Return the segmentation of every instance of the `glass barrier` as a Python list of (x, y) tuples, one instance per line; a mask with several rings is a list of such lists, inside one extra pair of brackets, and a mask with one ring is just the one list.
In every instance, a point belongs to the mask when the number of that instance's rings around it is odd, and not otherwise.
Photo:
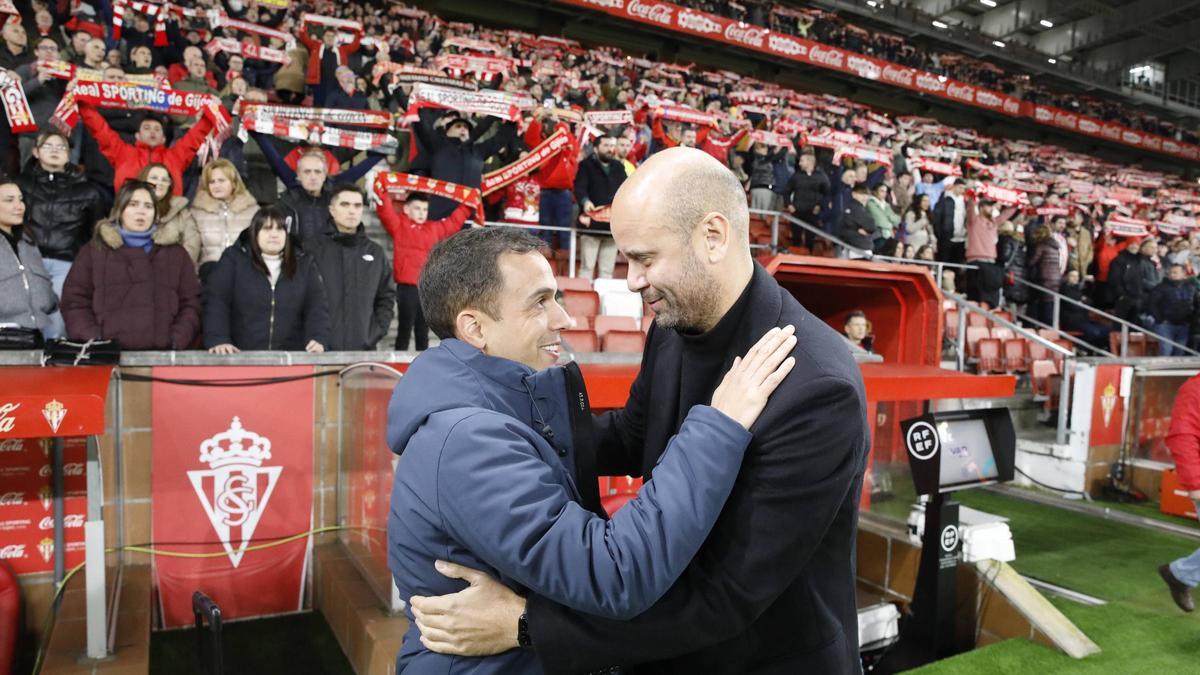
[(1134, 458), (1167, 463), (1174, 463), (1165, 444), (1177, 392), (1181, 387), (1197, 371), (1145, 370), (1135, 367), (1131, 390), (1130, 410), (1125, 437), (1126, 455)]
[(872, 422), (872, 455), (864, 483), (864, 494), (860, 509), (904, 524), (917, 499), (900, 425), (901, 421), (924, 414), (927, 403), (916, 401), (882, 401), (877, 404)]
[(345, 529), (339, 531), (339, 537), (353, 562), (386, 609), (393, 614), (401, 612), (404, 606), (396, 593), (387, 562), (387, 525), (391, 486), (397, 457), (388, 448), (386, 442), (387, 408), (391, 394), (402, 374), (389, 366), (376, 364), (361, 364), (346, 369), (339, 377), (339, 398), (340, 420), (338, 488), (338, 524)]

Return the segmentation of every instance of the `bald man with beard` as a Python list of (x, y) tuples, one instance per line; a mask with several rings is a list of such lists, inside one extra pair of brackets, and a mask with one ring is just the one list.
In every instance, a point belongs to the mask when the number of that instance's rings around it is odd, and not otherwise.
[[(670, 590), (648, 610), (630, 621), (603, 619), (572, 610), (537, 595), (521, 597), (483, 574), (452, 565), (442, 573), (469, 581), (470, 587), (454, 595), (410, 600), (424, 644), (438, 652), (468, 656), (495, 654), (512, 649), (532, 649), (546, 673), (584, 673), (622, 666), (634, 673), (860, 673), (854, 571), (857, 512), (869, 442), (865, 397), (860, 371), (841, 337), (784, 290), (751, 256), (748, 237), (749, 217), (745, 193), (729, 169), (702, 151), (675, 147), (653, 155), (619, 190), (612, 206), (612, 233), (629, 262), (628, 286), (650, 304), (657, 313), (626, 406), (594, 420), (598, 475), (632, 475), (650, 479), (662, 454), (692, 405), (708, 401), (732, 361), (772, 327), (796, 326), (795, 366), (750, 430), (753, 436), (732, 492), (704, 545)], [(577, 485), (595, 490), (597, 475), (578, 475)]]

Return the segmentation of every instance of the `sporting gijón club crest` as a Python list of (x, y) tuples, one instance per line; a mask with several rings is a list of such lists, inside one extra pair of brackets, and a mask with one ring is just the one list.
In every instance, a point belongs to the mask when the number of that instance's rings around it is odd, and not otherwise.
[(229, 429), (201, 442), (199, 461), (208, 465), (209, 469), (189, 470), (187, 475), (214, 530), (221, 542), (233, 567), (238, 567), (247, 548), (253, 539), (254, 532), (269, 503), (272, 494), (284, 467), (264, 465), (271, 457), (271, 440), (244, 428), (239, 418), (234, 416)]

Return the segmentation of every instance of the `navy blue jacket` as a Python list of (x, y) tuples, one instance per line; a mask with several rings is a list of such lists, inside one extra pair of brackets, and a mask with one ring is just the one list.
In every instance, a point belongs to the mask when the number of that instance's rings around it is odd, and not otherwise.
[[(391, 499), (388, 532), (389, 565), (401, 597), (441, 595), (461, 591), (466, 583), (439, 575), (433, 564), (439, 558), (487, 572), (519, 593), (535, 592), (573, 609), (607, 619), (626, 620), (644, 611), (662, 596), (689, 563), (710, 530), (730, 492), (751, 435), (740, 425), (708, 405), (695, 405), (658, 464), (655, 477), (610, 520), (583, 508), (574, 476), (574, 446), (564, 368), (552, 368), (538, 373), (516, 362), (487, 355), (461, 341), (450, 339), (417, 357), (395, 389), (388, 410), (388, 445), (399, 455)], [(450, 657), (425, 650), (414, 622), (405, 636), (396, 673), (541, 673), (534, 650), (513, 650), (487, 659)]]

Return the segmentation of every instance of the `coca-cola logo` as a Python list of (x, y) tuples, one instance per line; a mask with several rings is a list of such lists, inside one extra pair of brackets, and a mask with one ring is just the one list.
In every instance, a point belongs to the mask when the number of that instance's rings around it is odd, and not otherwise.
[(768, 37), (768, 48), (776, 53), (794, 56), (805, 56), (808, 52), (808, 47), (789, 37), (775, 33), (771, 33)]
[(52, 467), (48, 464), (43, 464), (40, 468), (38, 473), (40, 477), (49, 477), (52, 472)]
[(929, 73), (921, 72), (916, 76), (916, 84), (919, 89), (934, 92), (941, 92), (945, 87), (945, 82), (940, 78)]
[(1049, 122), (1053, 120), (1053, 113), (1048, 109), (1039, 106), (1034, 108), (1035, 119), (1040, 122)]
[(880, 67), (868, 58), (852, 55), (847, 58), (847, 67), (856, 73), (857, 75), (866, 79), (878, 79), (880, 74)]
[(14, 428), (16, 419), (9, 415), (19, 408), (21, 404), (7, 403), (0, 406), (0, 433), (11, 433)]
[(1168, 139), (1164, 139), (1162, 143), (1162, 148), (1168, 152), (1175, 153), (1181, 152), (1181, 147), (1172, 140)]
[(721, 31), (721, 25), (713, 20), (709, 19), (707, 15), (683, 9), (678, 16), (678, 27), (682, 29), (706, 34), (708, 33), (719, 34)]
[(969, 102), (973, 100), (974, 88), (969, 85), (958, 84), (952, 83), (946, 87), (946, 94), (948, 97)]
[(881, 79), (906, 87), (912, 87), (915, 75), (915, 71), (903, 67), (887, 65), (883, 69), (881, 75)]
[(25, 557), (25, 544), (9, 544), (0, 549), (0, 559), (19, 559)]
[(14, 492), (0, 493), (0, 506), (16, 506), (23, 505), (25, 502), (24, 493), (20, 491), (12, 491)]
[(762, 48), (765, 35), (765, 30), (753, 26), (731, 22), (726, 26), (724, 34), (725, 38), (732, 41), (758, 48)]
[(813, 46), (809, 52), (809, 60), (813, 62), (829, 66), (835, 68), (842, 68), (844, 63), (845, 56), (841, 51), (830, 48), (822, 48), (818, 46)]
[(1091, 133), (1098, 133), (1101, 129), (1100, 125), (1092, 120), (1085, 118), (1079, 120), (1079, 129), (1084, 132)]
[(1020, 109), (1020, 104), (1017, 100), (1009, 98), (1005, 98), (1003, 102), (1003, 108), (1004, 112), (1015, 115), (1019, 113)]
[(981, 89), (975, 92), (976, 102), (982, 105), (990, 107), (999, 107), (1001, 104), (1001, 98), (991, 91)]
[(24, 439), (14, 438), (0, 440), (0, 453), (7, 452), (22, 452), (24, 449)]
[(641, 18), (645, 20), (669, 26), (672, 24), (674, 7), (670, 5), (661, 3), (644, 3), (637, 0), (631, 0), (625, 9), (626, 13), (632, 16)]
[[(66, 514), (63, 519), (64, 528), (81, 528), (84, 524), (84, 516), (81, 514)], [(49, 530), (54, 528), (54, 518), (47, 516), (42, 518), (39, 524), (39, 529), (44, 530)]]
[(84, 463), (78, 462), (72, 463), (65, 463), (63, 467), (63, 472), (64, 476), (82, 476), (85, 474), (84, 467)]
[(1124, 142), (1132, 144), (1140, 144), (1143, 138), (1138, 134), (1132, 131), (1124, 131), (1121, 137)]

